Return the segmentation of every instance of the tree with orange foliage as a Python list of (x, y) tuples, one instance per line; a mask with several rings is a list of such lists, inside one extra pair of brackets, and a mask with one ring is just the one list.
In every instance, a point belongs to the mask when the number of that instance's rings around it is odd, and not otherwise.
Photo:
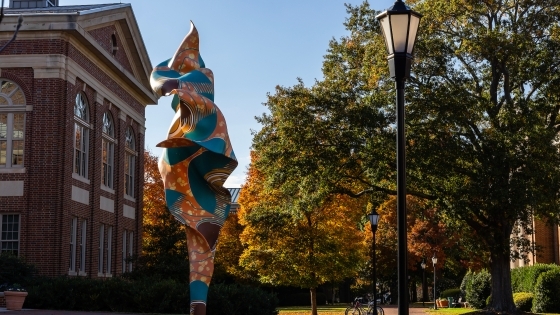
[(153, 155), (148, 151), (144, 151), (144, 181), (143, 202), (144, 206), (143, 211), (143, 233), (142, 237), (143, 247), (142, 255), (137, 260), (137, 265), (131, 277), (152, 277), (172, 279), (188, 282), (189, 269), (185, 227), (172, 216), (166, 207), (163, 185), (158, 168), (157, 157)]
[[(340, 195), (333, 195), (323, 201), (319, 201), (306, 207), (296, 201), (299, 196), (288, 196), (277, 190), (267, 188), (264, 184), (266, 175), (252, 163), (249, 172), (249, 176), (240, 196), (240, 222), (244, 227), (241, 238), (244, 248), (239, 264), (257, 277), (260, 282), (275, 285), (295, 286), (310, 289), (312, 314), (317, 314), (316, 290), (319, 285), (329, 282), (338, 282), (348, 277), (353, 277), (367, 258), (367, 251), (364, 247), (363, 234), (356, 223), (365, 216), (363, 200)], [(258, 153), (252, 153), (253, 162), (258, 160)]]

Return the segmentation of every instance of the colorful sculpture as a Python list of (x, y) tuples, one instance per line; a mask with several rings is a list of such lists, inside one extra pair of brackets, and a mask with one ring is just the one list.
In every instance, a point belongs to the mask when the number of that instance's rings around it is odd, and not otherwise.
[(156, 146), (165, 148), (158, 165), (164, 182), (166, 201), (169, 210), (178, 220), (186, 225), (190, 267), (190, 279), (191, 315), (205, 315), (208, 288), (213, 274), (215, 249), (220, 230), (229, 213), (232, 195), (222, 185), (238, 164), (231, 146), (224, 117), (214, 102), (214, 79), (212, 71), (206, 67), (199, 53), (199, 35), (194, 25), (191, 21), (191, 29), (172, 58), (157, 65), (151, 75), (151, 86), (158, 95), (174, 95), (171, 105), (176, 114), (173, 118), (167, 139)]

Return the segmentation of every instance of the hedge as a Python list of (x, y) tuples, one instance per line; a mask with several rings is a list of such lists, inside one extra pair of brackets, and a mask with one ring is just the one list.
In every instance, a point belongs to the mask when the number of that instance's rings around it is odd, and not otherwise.
[(560, 268), (556, 268), (541, 274), (537, 280), (534, 289), (533, 307), (532, 311), (536, 313), (560, 313)]
[(520, 292), (535, 292), (534, 288), (538, 278), (543, 273), (547, 272), (551, 270), (559, 269), (560, 271), (560, 266), (555, 265), (551, 264), (536, 264), (532, 266), (527, 266), (516, 268), (511, 271), (511, 275), (512, 289), (513, 293)]
[(513, 297), (514, 303), (516, 307), (519, 311), (526, 312), (530, 312), (532, 307), (534, 295), (532, 293), (528, 292), (518, 292), (513, 294)]
[[(135, 281), (118, 277), (101, 280), (78, 277), (69, 277), (65, 276), (56, 278), (37, 278), (32, 285), (27, 287), (29, 294), (25, 302), (25, 308), (50, 309), (84, 311), (140, 312), (147, 313), (189, 313), (189, 285), (174, 280), (144, 279)], [(225, 314), (236, 315), (276, 315), (278, 302), (276, 296), (259, 288), (241, 285), (212, 284), (209, 289), (207, 315)]]
[(485, 268), (478, 273), (472, 273), (469, 271), (463, 280), (462, 285), (464, 288), (466, 295), (466, 299), (471, 307), (478, 309), (481, 309), (485, 307), (487, 298), (491, 295), (491, 275)]

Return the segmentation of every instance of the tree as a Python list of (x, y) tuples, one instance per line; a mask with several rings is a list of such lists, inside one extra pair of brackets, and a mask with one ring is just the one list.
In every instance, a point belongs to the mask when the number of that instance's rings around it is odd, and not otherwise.
[(241, 239), (245, 248), (239, 262), (245, 269), (254, 274), (264, 284), (296, 286), (310, 289), (311, 296), (312, 314), (317, 315), (316, 288), (323, 283), (341, 281), (346, 277), (353, 276), (364, 259), (367, 252), (362, 243), (363, 236), (356, 223), (365, 214), (362, 200), (338, 196), (313, 207), (302, 208), (295, 198), (282, 194), (279, 190), (262, 190), (265, 176), (254, 164), (258, 159), (255, 152), (249, 171), (249, 177), (239, 200), (241, 205), (240, 222), (244, 227)]
[[(527, 244), (510, 238), (514, 225), (521, 224), (528, 230), (530, 215), (556, 223), (559, 219), (560, 164), (558, 150), (560, 123), (558, 119), (560, 92), (556, 87), (560, 81), (560, 15), (558, 3), (540, 0), (508, 0), (486, 1), (464, 0), (417, 0), (408, 2), (423, 14), (412, 77), (408, 83), (407, 126), (407, 193), (433, 201), (441, 213), (438, 217), (449, 225), (460, 224), (475, 240), (463, 244), (488, 254), (492, 280), (492, 309), (513, 313), (515, 309), (511, 295), (510, 258), (522, 255), (524, 249), (511, 251), (511, 243)], [(265, 187), (280, 190), (301, 205), (315, 204), (336, 192), (356, 197), (369, 192), (378, 201), (395, 192), (394, 82), (389, 78), (384, 43), (374, 12), (367, 2), (358, 6), (347, 6), (349, 15), (345, 25), (350, 35), (331, 42), (323, 66), (324, 79), (307, 88), (302, 83), (290, 88), (278, 87), (265, 104), (271, 113), (257, 118), (264, 128), (255, 135), (254, 147), (261, 157), (256, 166), (266, 174)]]
[(149, 151), (144, 151), (144, 158), (145, 163), (144, 168), (145, 171), (144, 176), (145, 181), (143, 199), (144, 206), (143, 227), (143, 251), (141, 256), (137, 258), (137, 267), (130, 276), (133, 277), (157, 277), (161, 279), (173, 279), (187, 283), (189, 278), (189, 272), (188, 253), (186, 245), (186, 236), (185, 227), (173, 217), (166, 207), (163, 185), (160, 174), (158, 170), (157, 157), (151, 155)]
[(560, 79), (559, 31), (560, 13), (558, 3), (520, 0), (480, 1), (459, 0), (451, 1), (418, 1), (417, 9), (425, 15), (417, 51), (417, 60), (411, 85), (408, 119), (411, 163), (412, 172), (429, 194), (437, 196), (440, 207), (447, 217), (464, 222), (474, 231), (473, 235), (490, 257), (489, 265), (492, 277), (492, 310), (515, 312), (511, 293), (510, 258), (521, 253), (511, 251), (511, 234), (516, 222), (527, 226), (532, 214), (556, 223), (560, 212), (558, 194), (560, 189), (558, 145), (560, 94), (556, 86)]

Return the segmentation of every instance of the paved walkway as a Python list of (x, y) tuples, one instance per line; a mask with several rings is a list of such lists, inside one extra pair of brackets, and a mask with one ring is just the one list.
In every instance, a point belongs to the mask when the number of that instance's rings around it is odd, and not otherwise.
[[(118, 315), (147, 315), (146, 313), (142, 314), (130, 313), (122, 313), (100, 312), (92, 312), (70, 311), (48, 310), (42, 310), (22, 309), (22, 311), (9, 311), (4, 308), (0, 308), (0, 313), (4, 312), (8, 313), (8, 312), (12, 313), (13, 312), (23, 313), (25, 315)], [(396, 305), (382, 305), (386, 315), (397, 315), (398, 310)], [(409, 315), (426, 315), (425, 311), (428, 307), (424, 308), (409, 308)]]

